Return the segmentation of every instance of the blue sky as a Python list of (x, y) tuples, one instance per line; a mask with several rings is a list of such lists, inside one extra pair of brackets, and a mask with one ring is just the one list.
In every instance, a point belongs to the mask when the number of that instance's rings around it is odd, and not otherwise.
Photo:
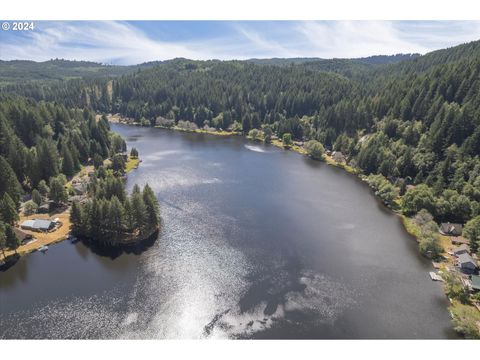
[(0, 30), (0, 60), (23, 59), (41, 61), (57, 58), (84, 60), (123, 65), (182, 57), (194, 59), (234, 59), (284, 57), (303, 57), (338, 58), (415, 52), (422, 53), (480, 39), (480, 21), (63, 21), (35, 21), (35, 29), (31, 31)]

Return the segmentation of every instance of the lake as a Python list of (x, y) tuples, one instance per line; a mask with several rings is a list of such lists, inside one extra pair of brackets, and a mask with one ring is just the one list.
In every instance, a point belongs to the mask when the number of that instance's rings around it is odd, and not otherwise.
[(431, 263), (419, 255), (416, 242), (405, 232), (398, 217), (383, 207), (363, 182), (342, 170), (291, 152), (233, 137), (229, 138), (115, 124), (111, 127), (126, 139), (129, 148), (136, 147), (143, 162), (128, 176), (127, 189), (131, 190), (134, 184), (150, 184), (160, 200), (163, 226), (157, 240), (143, 249), (128, 253), (107, 253), (90, 249), (83, 244), (64, 242), (51, 247), (47, 254), (35, 253), (21, 258), (17, 264), (0, 274), (0, 338), (260, 338), (351, 339), (374, 338), (455, 338), (447, 308), (448, 302), (440, 284), (430, 281)]

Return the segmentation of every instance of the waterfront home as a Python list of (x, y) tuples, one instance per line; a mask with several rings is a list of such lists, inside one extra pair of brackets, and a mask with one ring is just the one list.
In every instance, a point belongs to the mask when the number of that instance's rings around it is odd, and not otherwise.
[(440, 225), (439, 232), (444, 235), (449, 236), (459, 236), (462, 234), (463, 228), (462, 224), (452, 223), (447, 223), (441, 223)]
[(332, 151), (332, 156), (333, 160), (339, 163), (344, 163), (346, 162), (346, 158), (342, 153), (341, 151), (334, 151), (333, 153)]
[(30, 219), (32, 220), (27, 220), (21, 223), (20, 226), (22, 229), (41, 232), (46, 232), (54, 228), (55, 224), (54, 222), (50, 220), (38, 219)]
[(456, 257), (457, 255), (457, 257), (462, 254), (468, 254), (470, 251), (469, 246), (465, 244), (463, 244), (456, 248), (455, 248), (453, 252)]
[(472, 273), (476, 271), (477, 267), (476, 261), (467, 253), (463, 253), (458, 256), (458, 265), (463, 272), (468, 273)]

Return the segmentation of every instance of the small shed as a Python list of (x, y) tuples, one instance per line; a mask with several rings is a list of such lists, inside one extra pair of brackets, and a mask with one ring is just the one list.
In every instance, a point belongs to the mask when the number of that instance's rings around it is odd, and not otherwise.
[(18, 228), (14, 227), (13, 230), (15, 234), (21, 243), (22, 244), (24, 244), (33, 239), (33, 235), (27, 233)]
[(461, 244), (461, 245), (456, 248), (455, 248), (453, 252), (455, 256), (458, 256), (462, 254), (467, 254), (471, 251), (470, 250), (469, 246), (465, 244)]
[(472, 275), (471, 280), (471, 286), (472, 290), (476, 291), (480, 291), (480, 276), (476, 275)]
[(88, 183), (84, 181), (79, 181), (77, 182), (72, 184), (72, 187), (74, 191), (77, 195), (81, 195), (86, 193), (88, 189)]
[(452, 223), (447, 223), (441, 223), (440, 226), (439, 230), (441, 234), (448, 236), (459, 236), (462, 234), (463, 228), (462, 224)]
[(334, 161), (341, 163), (345, 163), (346, 161), (346, 159), (342, 152), (338, 151), (334, 151), (333, 153), (332, 151), (332, 157)]
[(477, 265), (474, 259), (467, 253), (463, 253), (458, 256), (458, 260), (459, 266), (461, 270), (467, 273), (470, 273), (475, 272), (476, 268), (477, 270)]
[(50, 207), (49, 203), (44, 203), (38, 207), (37, 212), (39, 214), (44, 214), (49, 213), (50, 209)]

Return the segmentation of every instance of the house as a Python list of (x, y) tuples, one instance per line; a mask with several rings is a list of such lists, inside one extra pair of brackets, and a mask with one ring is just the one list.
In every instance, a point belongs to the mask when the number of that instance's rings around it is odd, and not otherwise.
[(50, 209), (50, 207), (49, 203), (44, 203), (38, 207), (37, 212), (39, 214), (44, 214), (49, 213)]
[(455, 248), (453, 252), (456, 257), (457, 255), (457, 257), (462, 254), (468, 254), (470, 251), (469, 245), (463, 244)]
[(334, 151), (333, 153), (332, 151), (332, 156), (333, 160), (340, 163), (344, 163), (346, 162), (346, 158), (345, 157), (342, 153), (343, 152), (338, 151)]
[(463, 226), (461, 224), (451, 223), (441, 223), (439, 230), (441, 234), (448, 236), (459, 236), (461, 235), (463, 230)]
[(72, 183), (72, 187), (74, 191), (77, 195), (81, 195), (86, 193), (88, 189), (88, 183), (84, 181), (78, 181), (74, 183)]
[(54, 228), (55, 224), (54, 222), (50, 220), (37, 219), (33, 219), (31, 220), (27, 220), (23, 222), (20, 225), (21, 228), (27, 230), (42, 232), (45, 232), (50, 230)]
[(76, 195), (74, 196), (70, 196), (68, 200), (69, 204), (73, 204), (73, 202), (77, 202), (81, 204), (85, 203), (88, 199), (88, 196), (84, 195)]
[(21, 243), (23, 245), (27, 243), (31, 240), (33, 239), (33, 235), (27, 233), (18, 228), (14, 227), (13, 230), (15, 234)]
[(480, 291), (480, 276), (476, 275), (472, 275), (471, 278), (471, 286), (472, 290), (476, 291)]
[(460, 269), (466, 273), (471, 273), (476, 271), (477, 267), (477, 265), (475, 261), (469, 254), (465, 253), (458, 255), (458, 264), (460, 268)]
[(469, 244), (469, 240), (461, 236), (455, 236), (457, 237), (452, 237), (451, 240), (452, 244), (455, 245)]

